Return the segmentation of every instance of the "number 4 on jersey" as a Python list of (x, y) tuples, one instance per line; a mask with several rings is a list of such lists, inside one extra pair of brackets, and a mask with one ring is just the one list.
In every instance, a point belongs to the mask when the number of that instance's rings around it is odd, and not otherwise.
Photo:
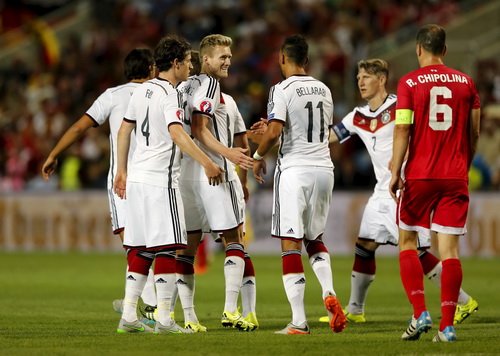
[(149, 138), (150, 134), (149, 129), (149, 106), (147, 109), (146, 116), (141, 126), (141, 131), (143, 135), (146, 139), (146, 146), (149, 146)]

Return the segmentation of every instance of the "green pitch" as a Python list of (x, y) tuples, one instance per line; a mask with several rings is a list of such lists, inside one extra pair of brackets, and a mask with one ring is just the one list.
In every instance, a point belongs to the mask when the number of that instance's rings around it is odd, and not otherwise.
[[(273, 335), (274, 331), (283, 328), (291, 319), (291, 313), (282, 284), (280, 256), (253, 256), (257, 280), (257, 314), (261, 326), (257, 331), (246, 333), (220, 327), (220, 320), (224, 299), (223, 256), (219, 254), (214, 256), (208, 273), (197, 278), (195, 305), (200, 321), (209, 329), (208, 333), (185, 335), (132, 335), (115, 333), (120, 316), (112, 310), (112, 301), (123, 297), (125, 266), (125, 257), (121, 255), (97, 254), (44, 254), (2, 253), (0, 259), (0, 355), (211, 355), (355, 355), (500, 354), (500, 289), (497, 276), (500, 266), (500, 259), (463, 259), (464, 275), (463, 288), (479, 302), (479, 311), (457, 327), (458, 342), (450, 344), (437, 344), (431, 342), (439, 323), (439, 290), (426, 280), (427, 305), (434, 321), (434, 328), (415, 342), (403, 342), (400, 338), (405, 329), (412, 310), (401, 285), (397, 258), (378, 258), (377, 263), (377, 276), (370, 290), (366, 310), (367, 324), (348, 324), (344, 333), (334, 334), (325, 323), (318, 322), (318, 318), (326, 314), (322, 304), (320, 287), (305, 258), (303, 258), (307, 278), (306, 295), (306, 310), (312, 335)], [(349, 298), (352, 257), (338, 257), (334, 255), (332, 261), (335, 289), (343, 306)], [(175, 313), (178, 320), (183, 320), (179, 302)]]

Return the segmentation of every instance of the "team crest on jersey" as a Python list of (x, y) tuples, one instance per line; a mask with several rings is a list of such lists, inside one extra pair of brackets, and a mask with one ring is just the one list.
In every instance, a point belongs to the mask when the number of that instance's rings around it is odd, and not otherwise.
[(200, 105), (200, 111), (207, 113), (210, 113), (212, 110), (212, 106), (210, 102), (208, 101), (203, 101)]
[(381, 121), (383, 124), (387, 124), (390, 120), (391, 117), (390, 112), (390, 111), (387, 111), (383, 112), (383, 113), (381, 117)]
[(184, 121), (184, 111), (182, 110), (177, 110), (176, 115), (177, 117), (180, 121)]
[(376, 130), (378, 122), (377, 119), (372, 119), (370, 122), (370, 129), (373, 133)]

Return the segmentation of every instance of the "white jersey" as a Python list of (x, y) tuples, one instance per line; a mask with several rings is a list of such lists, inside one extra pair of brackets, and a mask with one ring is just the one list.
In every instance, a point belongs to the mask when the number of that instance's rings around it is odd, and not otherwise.
[(375, 111), (371, 111), (369, 105), (357, 107), (344, 118), (341, 123), (335, 125), (333, 129), (339, 139), (340, 143), (345, 142), (351, 135), (356, 134), (360, 137), (367, 149), (373, 165), (377, 182), (374, 189), (374, 196), (385, 198), (391, 198), (388, 188), (391, 178), (391, 173), (388, 168), (389, 162), (392, 156), (393, 134), (395, 122), (396, 95), (390, 94), (379, 108)]
[(136, 148), (129, 167), (127, 180), (135, 182), (139, 182), (156, 186), (171, 188), (177, 188), (180, 169), (180, 150), (172, 140), (168, 129), (170, 125), (177, 124), (182, 125), (183, 116), (184, 112), (182, 108), (182, 96), (172, 85), (169, 81), (160, 78), (156, 78), (143, 83), (133, 94), (127, 111), (124, 120), (136, 123)]
[[(230, 136), (232, 142), (232, 137), (229, 129), (230, 125), (225, 102), (220, 90), (220, 85), (218, 81), (205, 73), (200, 75), (192, 76), (187, 81), (182, 83), (178, 86), (178, 90), (183, 94), (184, 98), (183, 106), (185, 110), (184, 129), (191, 135), (191, 121), (194, 114), (202, 115), (208, 118), (207, 128), (217, 140), (227, 147), (230, 147), (229, 142)], [(209, 181), (204, 172), (203, 167), (186, 154), (182, 162), (182, 179), (196, 181)], [(232, 168), (231, 162), (219, 154), (212, 151), (199, 141), (194, 139), (198, 146), (217, 164), (226, 170), (224, 181), (230, 181), (237, 178), (236, 174)]]
[[(131, 96), (136, 88), (142, 83), (129, 82), (129, 83), (110, 88), (101, 94), (87, 111), (86, 113), (98, 126), (102, 125), (109, 119), (110, 133), (109, 137), (110, 143), (110, 166), (108, 174), (108, 188), (112, 189), (117, 167), (117, 135), (127, 109)], [(133, 132), (129, 153), (129, 164), (135, 147), (135, 135)]]
[(282, 170), (291, 166), (317, 166), (333, 168), (333, 164), (330, 157), (329, 144), (329, 129), (333, 123), (333, 102), (329, 88), (321, 82), (308, 75), (294, 75), (272, 87), (270, 91), (268, 105), (268, 121), (278, 121), (284, 124), (280, 140), (277, 165)]
[[(226, 105), (226, 108), (228, 120), (228, 147), (234, 147), (234, 136), (246, 134), (246, 128), (245, 123), (239, 111), (236, 103), (234, 99), (228, 94), (222, 93), (223, 98)], [(229, 165), (230, 163), (234, 171), (236, 169), (236, 165), (229, 161)]]

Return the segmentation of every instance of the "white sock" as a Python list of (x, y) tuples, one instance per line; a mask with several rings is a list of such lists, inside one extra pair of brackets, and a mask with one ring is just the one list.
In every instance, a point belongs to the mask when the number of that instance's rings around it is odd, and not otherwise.
[(242, 315), (245, 317), (251, 312), (255, 313), (256, 299), (256, 282), (254, 276), (246, 276), (248, 277), (243, 277), (241, 291), (240, 289), (241, 294), (242, 308)]
[(364, 307), (367, 295), (368, 290), (371, 284), (375, 278), (375, 275), (366, 274), (358, 272), (352, 271), (351, 278), (351, 293), (349, 303), (346, 309), (350, 314), (359, 315), (364, 313)]
[(141, 295), (141, 297), (145, 304), (151, 305), (152, 306), (156, 306), (157, 299), (156, 296), (154, 277), (154, 273), (150, 267), (147, 280)]
[(297, 274), (291, 274), (283, 275), (283, 282), (285, 289), (286, 294), (292, 310), (292, 323), (297, 326), (298, 326), (305, 322), (306, 320), (304, 301), (304, 297), (305, 287), (306, 281), (304, 273), (299, 273)]
[(330, 295), (336, 295), (333, 286), (333, 280), (331, 267), (330, 256), (327, 252), (318, 252), (310, 257), (309, 260), (311, 266), (322, 288), (322, 298), (324, 299)]
[(158, 321), (163, 325), (170, 325), (172, 321), (171, 320), (170, 313), (172, 294), (175, 287), (175, 283), (176, 277), (175, 273), (170, 273), (166, 274), (155, 274), (155, 282), (157, 293), (157, 301)]
[[(172, 294), (171, 307), (171, 313), (174, 312), (175, 312), (176, 303), (179, 295), (178, 292), (178, 287), (176, 283)], [(177, 282), (177, 277), (176, 280)]]
[[(438, 288), (442, 288), (441, 287), (442, 262), (440, 262), (435, 266), (436, 267), (427, 274), (426, 275), (430, 281), (432, 281)], [(470, 299), (470, 297), (461, 287), (460, 290), (457, 303), (457, 304), (462, 306), (468, 303)]]
[(143, 289), (148, 276), (133, 272), (128, 272), (127, 274), (125, 286), (125, 295), (123, 303), (123, 311), (122, 318), (128, 322), (132, 322), (137, 320), (137, 311), (136, 311), (138, 299)]
[(244, 259), (240, 257), (232, 255), (225, 258), (224, 265), (225, 287), (225, 303), (224, 310), (234, 314), (237, 310), (237, 303), (240, 289), (242, 284), (242, 280), (244, 271)]
[(193, 274), (186, 275), (182, 274), (176, 274), (176, 285), (178, 294), (180, 299), (184, 314), (184, 321), (187, 322), (198, 323), (199, 321), (195, 312), (194, 305), (195, 281), (195, 275)]

